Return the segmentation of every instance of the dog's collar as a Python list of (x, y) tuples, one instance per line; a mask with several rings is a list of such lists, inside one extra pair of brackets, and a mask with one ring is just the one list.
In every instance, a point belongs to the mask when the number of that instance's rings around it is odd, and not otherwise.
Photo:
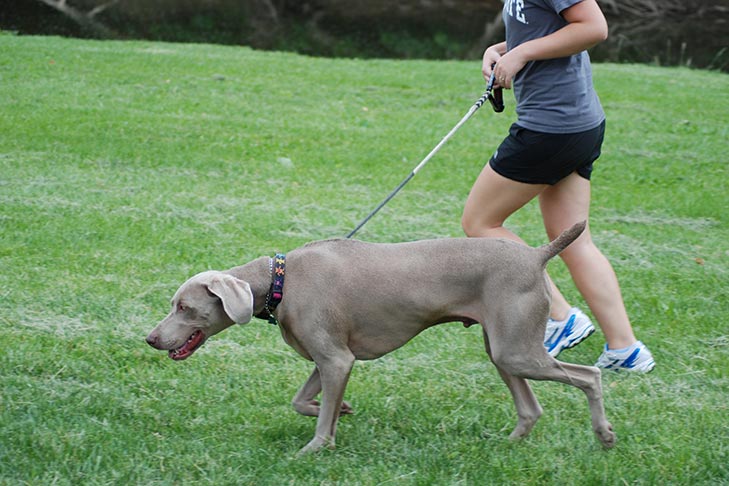
[(283, 298), (283, 290), (285, 274), (285, 262), (286, 258), (285, 254), (277, 253), (274, 258), (269, 258), (269, 269), (271, 277), (271, 285), (266, 297), (264, 309), (257, 317), (267, 319), (270, 324), (278, 325), (278, 321), (273, 313)]

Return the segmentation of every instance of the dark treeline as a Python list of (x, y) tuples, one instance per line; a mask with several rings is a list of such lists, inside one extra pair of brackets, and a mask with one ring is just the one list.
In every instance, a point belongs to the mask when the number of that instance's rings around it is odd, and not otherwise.
[[(187, 42), (204, 42), (247, 45), (261, 49), (289, 50), (319, 56), (476, 59), (488, 44), (503, 39), (503, 26), (500, 18), (501, 0), (401, 0), (397, 2), (382, 0), (154, 0), (3, 0), (0, 4), (0, 29), (26, 34), (49, 34), (82, 37), (161, 40)], [(592, 51), (595, 60), (619, 62), (648, 62), (663, 65), (680, 65), (729, 71), (729, 0), (598, 0), (610, 23), (611, 33), (609, 40)]]

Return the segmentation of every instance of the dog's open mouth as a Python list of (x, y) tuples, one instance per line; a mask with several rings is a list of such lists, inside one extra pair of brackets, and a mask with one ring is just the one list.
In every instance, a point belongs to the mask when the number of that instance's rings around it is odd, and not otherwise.
[(196, 330), (181, 347), (169, 351), (168, 356), (174, 360), (183, 360), (189, 357), (202, 345), (205, 340), (205, 336), (203, 332), (199, 330)]

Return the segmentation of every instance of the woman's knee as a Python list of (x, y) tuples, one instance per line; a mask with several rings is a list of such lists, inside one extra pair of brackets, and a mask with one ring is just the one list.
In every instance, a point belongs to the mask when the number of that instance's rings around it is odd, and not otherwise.
[(476, 237), (485, 236), (484, 233), (488, 232), (489, 225), (483, 222), (479, 215), (469, 210), (468, 205), (463, 212), (461, 220), (461, 226), (466, 236), (471, 237)]
[(503, 221), (497, 218), (489, 218), (489, 214), (471, 210), (467, 206), (462, 214), (461, 223), (462, 228), (466, 236), (471, 237), (505, 237), (504, 233), (509, 231), (503, 227)]
[(583, 234), (560, 253), (560, 256), (567, 266), (569, 268), (581, 265), (594, 259), (602, 257), (600, 250), (596, 247), (589, 234)]

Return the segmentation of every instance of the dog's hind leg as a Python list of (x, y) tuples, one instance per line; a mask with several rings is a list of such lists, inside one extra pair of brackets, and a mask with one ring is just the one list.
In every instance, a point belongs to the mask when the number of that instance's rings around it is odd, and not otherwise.
[(492, 362), (503, 372), (514, 377), (526, 379), (556, 381), (574, 386), (582, 390), (587, 397), (592, 421), (592, 427), (602, 445), (607, 448), (614, 446), (616, 438), (605, 415), (603, 402), (600, 370), (595, 367), (559, 362), (548, 354), (543, 345), (543, 340), (548, 309), (548, 301), (525, 293), (521, 298), (511, 300), (507, 305), (490, 307), (485, 313), (482, 321), (489, 339)]
[[(533, 427), (542, 414), (543, 411), (529, 385), (527, 381), (523, 378), (517, 377), (506, 372), (499, 365), (495, 365), (502, 379), (510, 391), (517, 411), (518, 421), (516, 426), (510, 435), (510, 439), (518, 439), (527, 436), (531, 431)], [(491, 354), (491, 348), (488, 335), (484, 329), (483, 335), (486, 352), (493, 361)]]
[(562, 362), (554, 360), (555, 367), (539, 370), (541, 375), (545, 378), (534, 378), (558, 381), (578, 387), (586, 394), (590, 410), (593, 430), (599, 440), (606, 449), (615, 446), (616, 436), (612, 429), (612, 425), (608, 421), (605, 414), (602, 391), (601, 378), (601, 371), (595, 367)]
[[(321, 379), (318, 367), (315, 367), (308, 379), (298, 392), (292, 401), (293, 408), (299, 413), (306, 416), (319, 416), (320, 410), (320, 403), (314, 398), (322, 391)], [(355, 413), (349, 403), (343, 401), (340, 410), (340, 415)]]
[(609, 448), (615, 445), (616, 437), (606, 417), (603, 402), (600, 370), (595, 367), (559, 362), (547, 354), (542, 347), (542, 355), (538, 360), (531, 356), (519, 353), (497, 353), (500, 355), (494, 357), (495, 364), (509, 374), (527, 379), (556, 381), (574, 386), (582, 390), (587, 397), (591, 416), (593, 430), (604, 447)]

